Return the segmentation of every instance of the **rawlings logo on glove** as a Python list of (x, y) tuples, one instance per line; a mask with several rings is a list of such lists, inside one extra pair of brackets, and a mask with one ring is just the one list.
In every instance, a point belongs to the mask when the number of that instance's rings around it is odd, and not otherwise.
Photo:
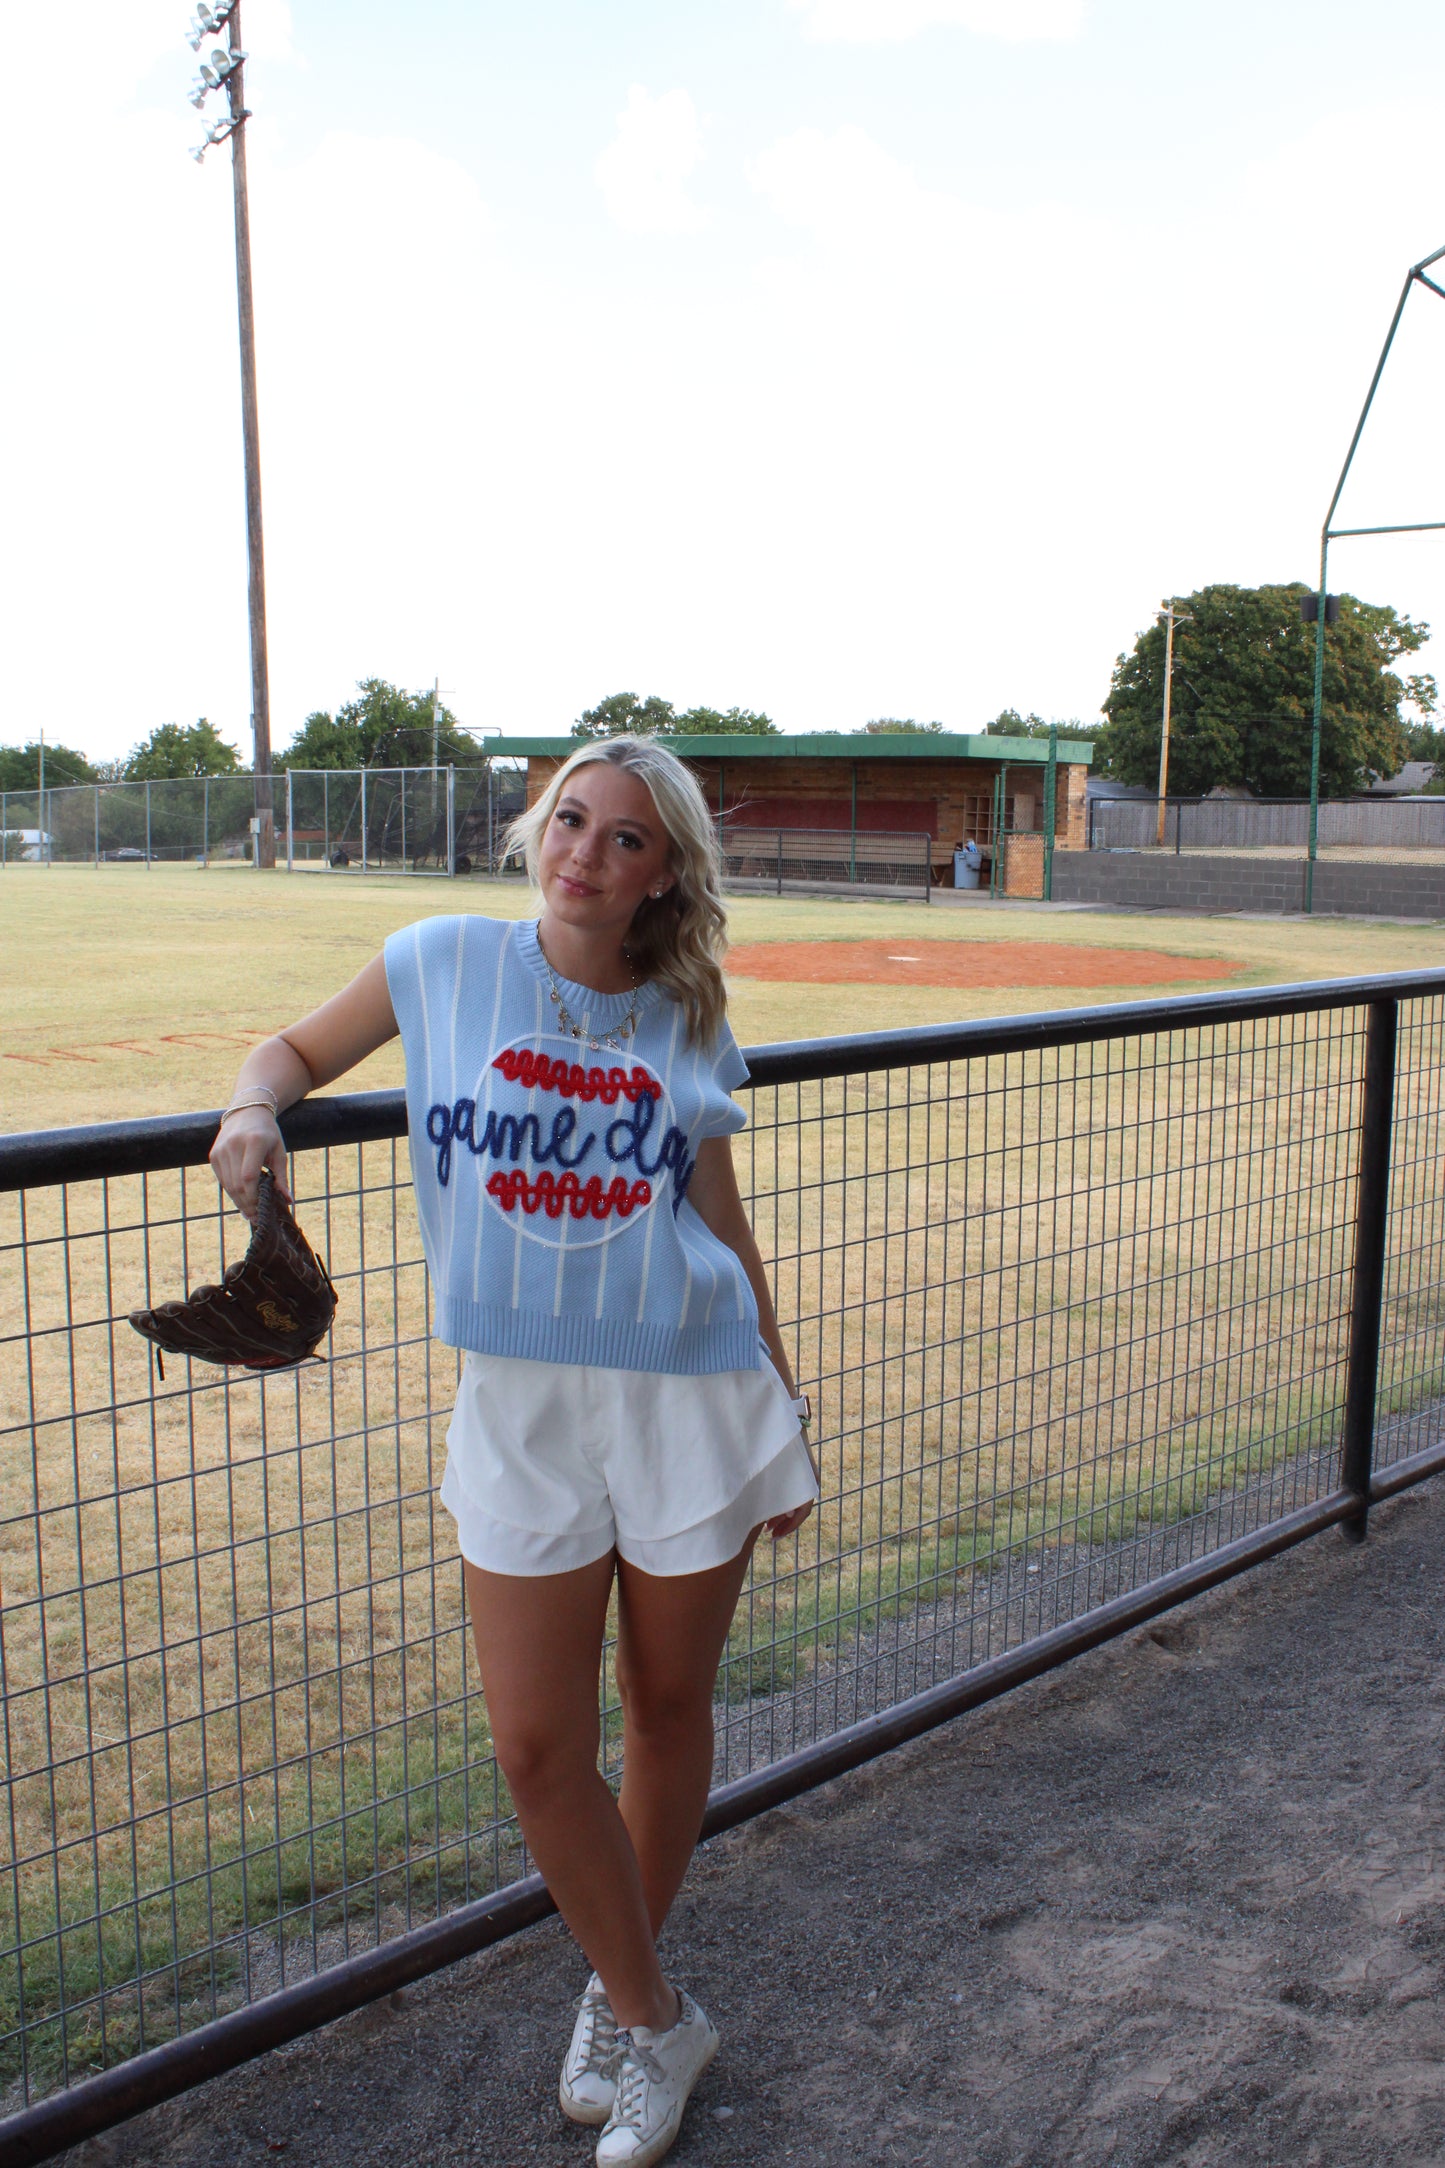
[(160, 1350), (211, 1362), (262, 1371), (294, 1366), (311, 1356), (331, 1326), (337, 1306), (337, 1292), (279, 1192), (268, 1169), (261, 1171), (256, 1218), (246, 1256), (227, 1270), (220, 1285), (200, 1285), (183, 1301), (174, 1301), (130, 1313), (130, 1324)]

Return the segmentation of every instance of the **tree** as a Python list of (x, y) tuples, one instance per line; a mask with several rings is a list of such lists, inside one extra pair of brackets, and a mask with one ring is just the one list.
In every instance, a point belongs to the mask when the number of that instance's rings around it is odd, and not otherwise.
[(873, 719), (855, 728), (851, 734), (939, 734), (944, 732), (945, 725), (939, 721), (920, 723), (914, 720), (886, 717)]
[(204, 716), (191, 727), (183, 727), (173, 723), (156, 726), (149, 737), (133, 748), (121, 770), (124, 781), (154, 781), (236, 774), (241, 767), (238, 749), (223, 740)]
[(1107, 724), (1103, 720), (1091, 727), (1076, 719), (1051, 723), (1031, 711), (1026, 717), (1013, 709), (1006, 709), (985, 726), (984, 735), (1047, 740), (1052, 729), (1056, 731), (1058, 742), (1087, 742), (1093, 749), (1090, 766), (1092, 774), (1108, 776), (1112, 773), (1110, 738)]
[(693, 708), (680, 714), (669, 727), (670, 733), (679, 735), (734, 734), (759, 735), (779, 735), (778, 727), (765, 713), (745, 710), (735, 706), (726, 711), (718, 711), (704, 707)]
[[(0, 788), (9, 791), (33, 791), (39, 789), (40, 746), (38, 739), (23, 746), (0, 747)], [(46, 789), (96, 780), (96, 770), (82, 753), (66, 746), (47, 744), (44, 749), (44, 773)]]
[[(429, 690), (405, 691), (375, 677), (358, 683), (357, 696), (335, 712), (317, 711), (308, 716), (300, 731), (274, 763), (277, 771), (318, 769), (333, 770), (391, 767), (430, 767), (433, 750), (433, 693)], [(440, 765), (474, 766), (486, 758), (485, 747), (463, 729), (444, 704), (439, 709), (437, 728), (437, 758)]]
[(1429, 760), (1434, 762), (1433, 775), (1423, 787), (1433, 793), (1445, 791), (1445, 731), (1424, 718), (1434, 715), (1438, 694), (1434, 679), (1427, 674), (1407, 680), (1407, 696), (1420, 712), (1422, 720), (1405, 723), (1404, 730), (1408, 758), (1412, 760)]
[(642, 700), (634, 692), (620, 692), (603, 699), (593, 708), (584, 712), (573, 724), (571, 734), (580, 739), (611, 737), (629, 733), (647, 734), (672, 731), (676, 726), (677, 719), (673, 704), (653, 694)]
[(1096, 743), (1104, 735), (1105, 727), (1103, 722), (1091, 727), (1076, 719), (1050, 722), (1032, 712), (1025, 718), (1017, 710), (1006, 709), (985, 726), (985, 735), (1018, 737), (1047, 740), (1051, 730), (1056, 731), (1059, 740)]
[(622, 692), (609, 696), (579, 717), (572, 727), (572, 736), (582, 739), (617, 736), (625, 733), (675, 735), (731, 734), (776, 735), (779, 729), (766, 714), (734, 707), (724, 712), (698, 706), (678, 714), (672, 703), (652, 694), (641, 700), (634, 692)]
[[(1249, 589), (1226, 584), (1210, 585), (1185, 598), (1175, 634), (1169, 777), (1170, 793), (1199, 796), (1221, 785), (1270, 798), (1303, 798), (1309, 791), (1316, 628), (1301, 623), (1299, 605), (1308, 588), (1299, 582)], [(1430, 630), (1389, 609), (1342, 594), (1337, 622), (1326, 631), (1319, 787), (1323, 796), (1343, 796), (1363, 787), (1370, 774), (1395, 774), (1409, 750), (1400, 702), (1434, 698), (1433, 684), (1423, 678), (1403, 682), (1389, 666), (1426, 643)], [(1126, 783), (1152, 785), (1158, 780), (1165, 645), (1164, 626), (1156, 621), (1117, 662), (1105, 708), (1113, 774)]]

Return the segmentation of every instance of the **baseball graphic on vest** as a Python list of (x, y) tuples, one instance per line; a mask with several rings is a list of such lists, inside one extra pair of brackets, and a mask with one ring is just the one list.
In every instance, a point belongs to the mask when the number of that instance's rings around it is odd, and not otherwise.
[(516, 1041), (493, 1054), (473, 1095), (431, 1105), (425, 1122), (440, 1188), (475, 1178), (495, 1211), (530, 1238), (558, 1248), (605, 1242), (637, 1223), (664, 1199), (675, 1215), (683, 1200), (695, 1165), (660, 1075), (636, 1053), (580, 1059), (575, 1040), (548, 1033)]

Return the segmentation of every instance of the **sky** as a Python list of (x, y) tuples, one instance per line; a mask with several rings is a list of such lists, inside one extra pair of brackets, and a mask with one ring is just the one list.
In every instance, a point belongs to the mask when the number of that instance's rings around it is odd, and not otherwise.
[[(1003, 708), (1094, 720), (1116, 662), (1169, 596), (1211, 581), (1315, 580), (1321, 522), (1408, 266), (1445, 243), (1439, 155), (1445, 14), (1433, 0), (1214, 0), (1204, 9), (1140, 0), (530, 0), (244, 0), (273, 745), (370, 676), (441, 690), (467, 727), (554, 733), (612, 691), (766, 710), (785, 731), (850, 727), (887, 715), (976, 730)], [(196, 163), (186, 0), (119, 0), (99, 19), (51, 5), (9, 11), (0, 144), (7, 335), (0, 342), (4, 744), (36, 733), (113, 759), (161, 723), (207, 718), (249, 752), (246, 573), (229, 152)], [(1415, 288), (1337, 523), (1445, 519), (1445, 302)], [(1445, 677), (1445, 534), (1337, 543), (1329, 583), (1443, 626), (1424, 662)]]

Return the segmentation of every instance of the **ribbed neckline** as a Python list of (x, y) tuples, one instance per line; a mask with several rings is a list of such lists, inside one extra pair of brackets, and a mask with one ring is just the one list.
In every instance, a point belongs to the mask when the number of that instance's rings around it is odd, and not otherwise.
[[(635, 1001), (638, 1019), (657, 1002), (661, 991), (655, 979), (644, 981), (634, 993), (608, 994), (568, 979), (554, 968), (552, 973), (568, 1007), (588, 1027), (600, 1033), (611, 1030), (624, 1019)], [(541, 950), (537, 921), (528, 919), (518, 922), (518, 951), (544, 989), (550, 993), (548, 963)]]

